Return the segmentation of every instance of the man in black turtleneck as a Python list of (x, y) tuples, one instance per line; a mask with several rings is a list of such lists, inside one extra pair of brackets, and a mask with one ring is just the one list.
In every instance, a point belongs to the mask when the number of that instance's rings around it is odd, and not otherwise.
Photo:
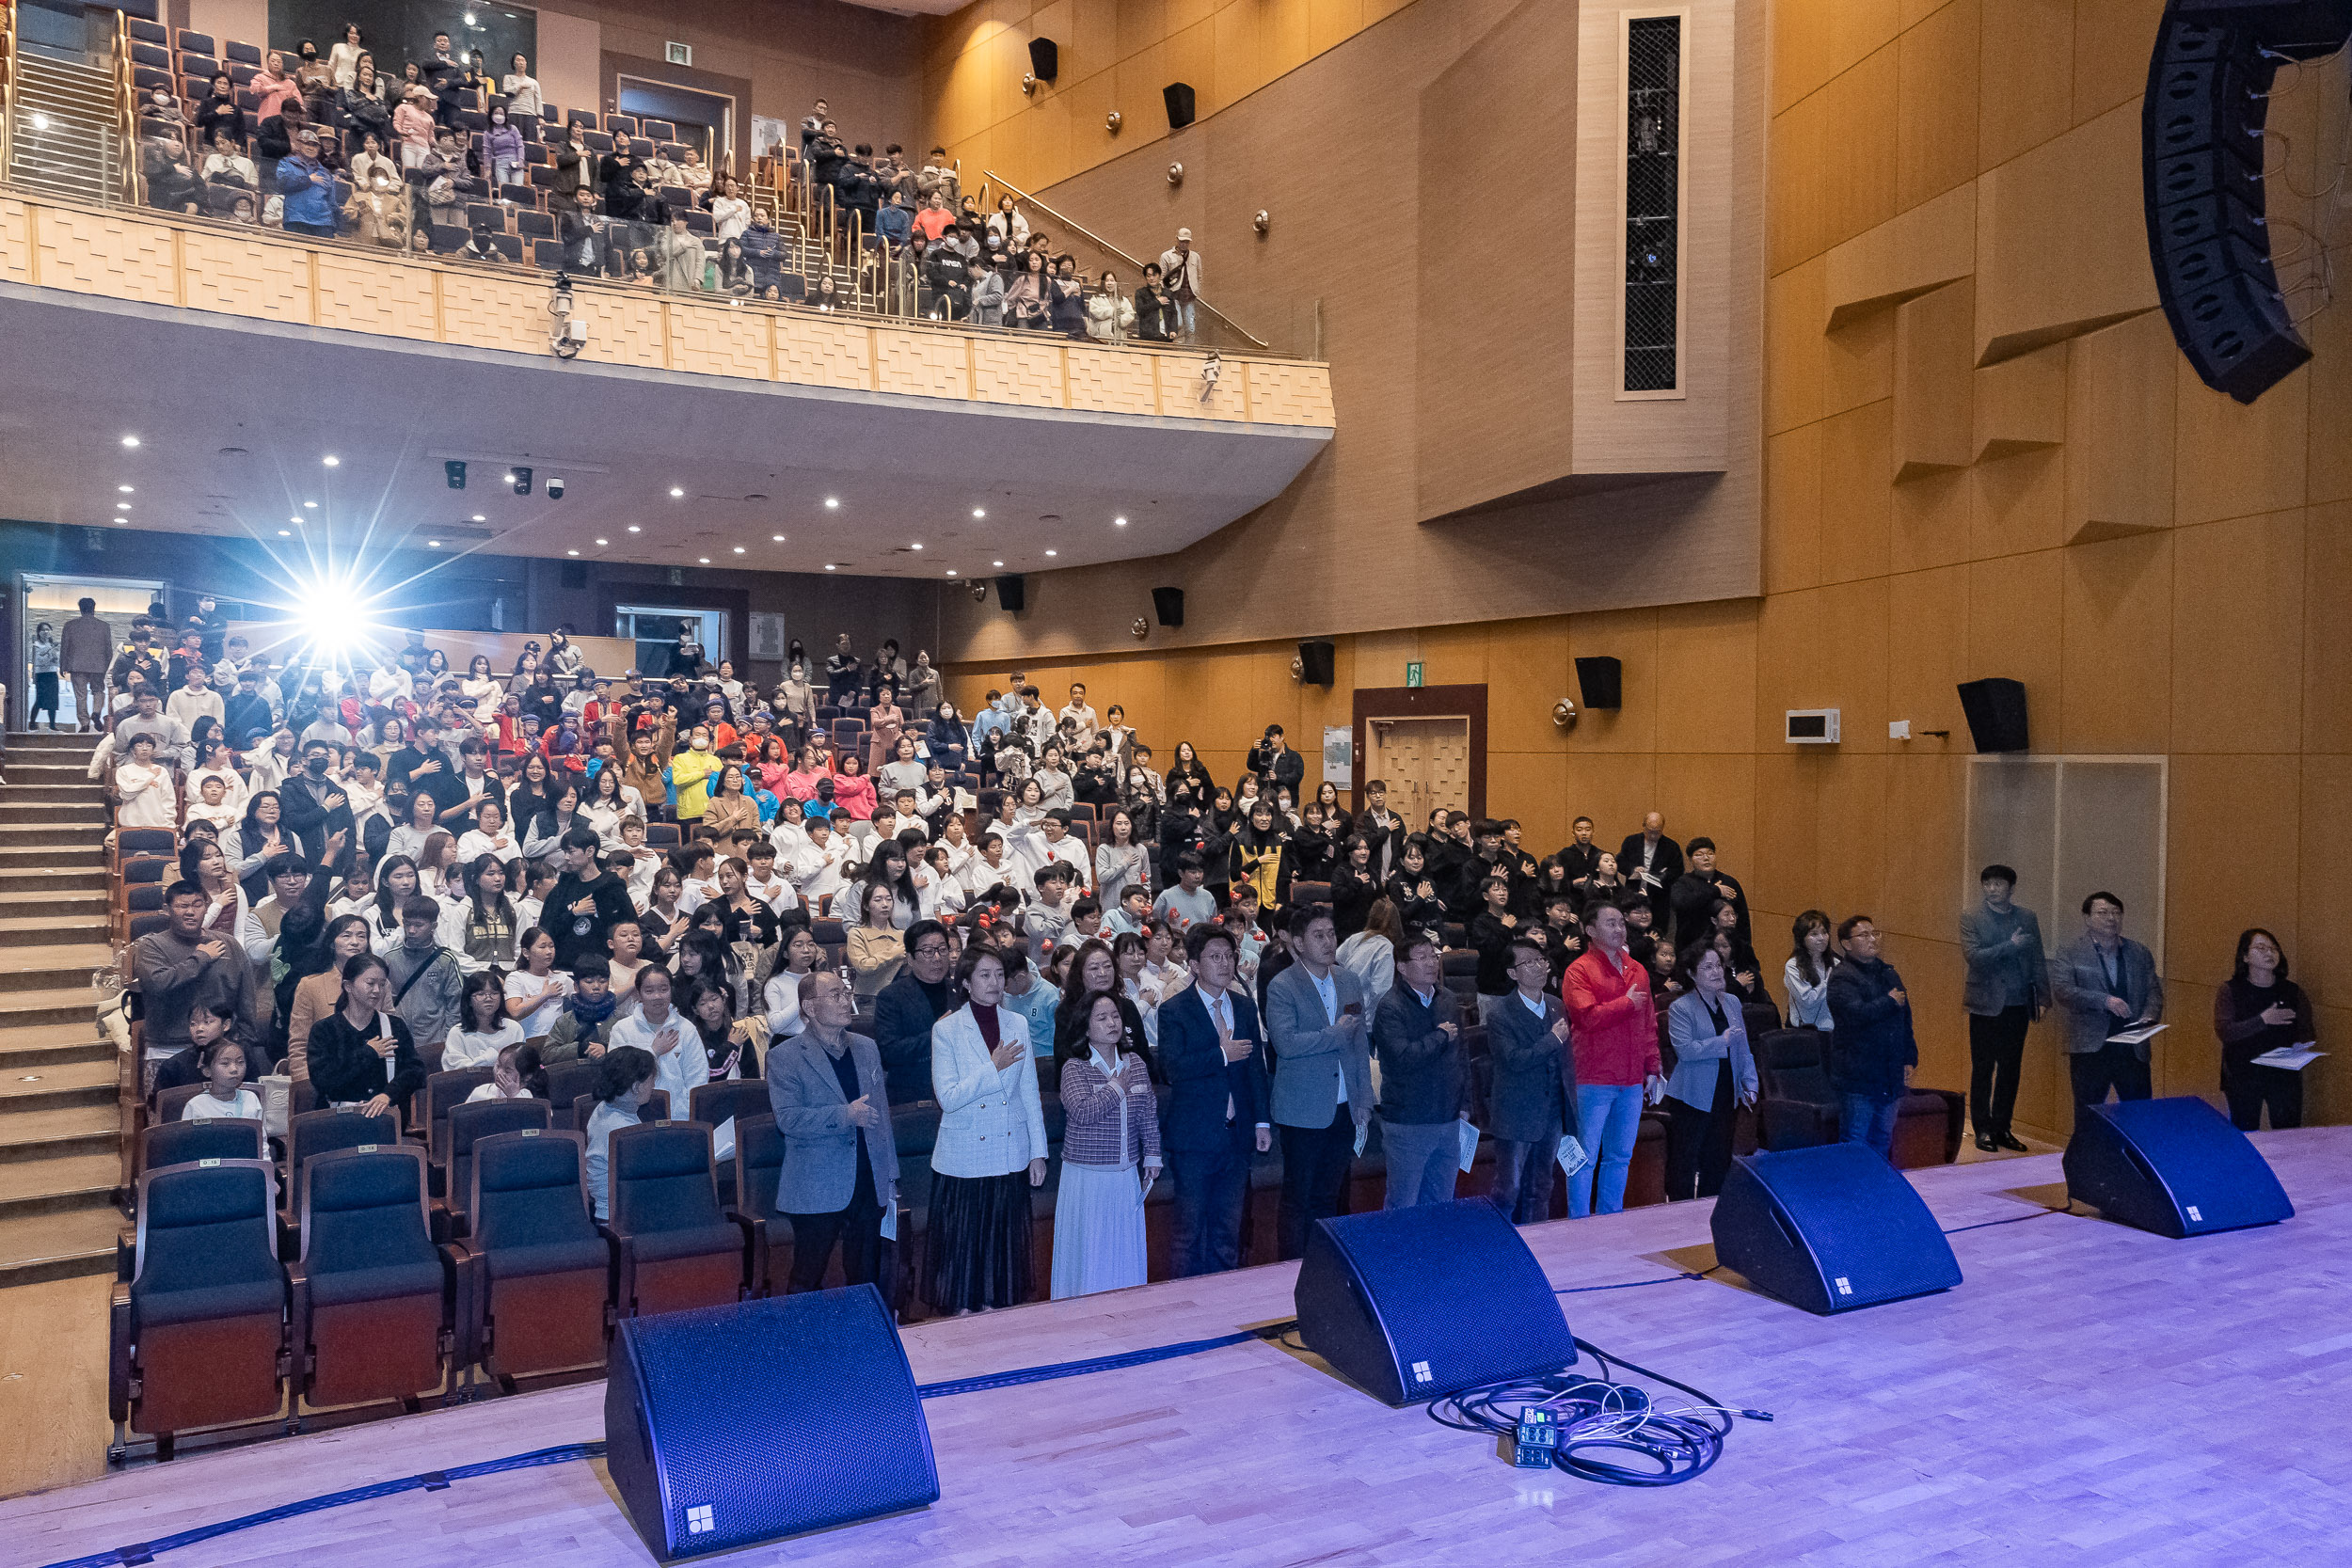
[(905, 933), (906, 962), (900, 974), (876, 998), (876, 1038), (885, 1074), (889, 1101), (894, 1106), (931, 1099), (931, 1032), (934, 1022), (960, 1005), (950, 974), (952, 944), (946, 928), (934, 919), (915, 922)]

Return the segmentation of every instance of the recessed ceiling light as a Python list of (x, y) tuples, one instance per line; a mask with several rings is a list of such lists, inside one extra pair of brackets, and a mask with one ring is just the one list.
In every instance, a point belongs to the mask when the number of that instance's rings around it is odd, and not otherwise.
[(958, 575), (956, 569), (947, 569), (946, 575), (951, 578)]
[(631, 533), (636, 533), (641, 532), (641, 528), (637, 525), (628, 525), (627, 531)]
[(1124, 515), (1115, 517), (1115, 526), (1119, 526), (1122, 527), (1127, 526), (1128, 520)]
[(911, 545), (911, 549), (918, 551), (924, 547), (920, 542), (915, 542)]
[(733, 553), (739, 554), (742, 554), (746, 553), (745, 546), (733, 546)]
[(133, 507), (131, 502), (116, 502), (117, 509), (120, 511), (128, 511)]
[(512, 471), (508, 471), (502, 477), (502, 482), (511, 484), (515, 483), (516, 479), (516, 475)]
[(986, 515), (985, 508), (975, 508), (972, 513), (972, 516), (977, 519), (984, 519)]
[(830, 496), (824, 499), (824, 506), (828, 509), (838, 509), (840, 503), (838, 498)]
[(608, 546), (609, 541), (604, 538), (599, 538), (595, 541), (597, 546)]
[(290, 524), (300, 526), (304, 523), (304, 519), (298, 515), (291, 515), (289, 519)]
[(306, 510), (312, 509), (317, 509), (319, 503), (314, 500), (307, 500), (303, 503)]
[(291, 530), (286, 529), (277, 531), (279, 537), (291, 537)]
[(112, 520), (118, 526), (127, 526), (127, 518), (118, 517)]
[(780, 533), (771, 535), (772, 542), (781, 543), (786, 542), (786, 536)]
[(429, 539), (427, 542), (429, 547), (437, 548), (441, 546), (441, 541), (437, 539)]
[(323, 457), (323, 465), (329, 467), (335, 467), (340, 466), (340, 457), (331, 453)]
[(135, 435), (127, 435), (121, 437), (121, 445), (126, 448), (136, 449), (140, 444), (140, 438)]
[(118, 486), (119, 492), (125, 494), (135, 493), (135, 487), (129, 484), (122, 484)]
[(1057, 556), (1057, 551), (1054, 549), (1048, 549), (1043, 552), (1048, 557), (1054, 557)]
[(673, 499), (683, 499), (685, 492), (682, 487), (673, 485), (668, 492)]
[(580, 552), (577, 549), (571, 549), (566, 552), (567, 556), (574, 557), (579, 556)]
[(837, 569), (835, 563), (827, 562), (824, 569), (830, 572)]
[(705, 557), (699, 557), (698, 562), (702, 564), (710, 564), (710, 558)]
[(1002, 560), (993, 562), (993, 566), (1000, 568), (1006, 564)]
[(485, 515), (473, 515), (470, 519), (473, 523), (480, 524), (485, 522), (486, 518)]

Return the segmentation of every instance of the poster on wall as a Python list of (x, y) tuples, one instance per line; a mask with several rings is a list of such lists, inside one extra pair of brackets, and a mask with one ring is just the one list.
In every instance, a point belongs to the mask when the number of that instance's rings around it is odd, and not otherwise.
[(788, 119), (754, 115), (752, 119), (752, 154), (755, 159), (774, 155), (790, 144), (791, 125)]
[(756, 660), (781, 661), (786, 657), (788, 642), (786, 628), (786, 616), (779, 612), (752, 612), (750, 619), (750, 657)]
[(1343, 791), (1352, 790), (1353, 729), (1349, 727), (1327, 726), (1324, 729), (1322, 779)]

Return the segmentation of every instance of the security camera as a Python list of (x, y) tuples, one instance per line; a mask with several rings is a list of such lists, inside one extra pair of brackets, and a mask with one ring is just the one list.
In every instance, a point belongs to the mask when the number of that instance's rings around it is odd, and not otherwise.
[(1202, 364), (1200, 373), (1202, 383), (1200, 400), (1205, 403), (1210, 398), (1218, 383), (1222, 373), (1221, 356), (1214, 350)]
[(545, 483), (546, 494), (549, 499), (560, 499), (564, 496), (565, 483), (562, 478), (550, 476)]

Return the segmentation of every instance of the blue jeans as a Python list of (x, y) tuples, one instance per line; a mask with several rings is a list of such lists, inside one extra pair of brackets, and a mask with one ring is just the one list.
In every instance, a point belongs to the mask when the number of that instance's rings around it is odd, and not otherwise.
[(1452, 1201), (1459, 1166), (1459, 1120), (1430, 1124), (1399, 1124), (1383, 1119), (1381, 1133), (1387, 1170), (1383, 1209), (1393, 1210)]
[(1881, 1098), (1849, 1093), (1843, 1096), (1843, 1142), (1865, 1144), (1891, 1161), (1891, 1142), (1901, 1095)]
[(1182, 341), (1192, 342), (1196, 335), (1197, 309), (1197, 300), (1190, 298), (1174, 300), (1177, 329)]
[[(1580, 1136), (1597, 1169), (1581, 1170), (1569, 1180), (1568, 1203), (1570, 1218), (1621, 1212), (1630, 1161), (1639, 1131), (1644, 1094), (1642, 1085), (1580, 1085), (1577, 1090)], [(1597, 1179), (1597, 1203), (1592, 1190)]]

